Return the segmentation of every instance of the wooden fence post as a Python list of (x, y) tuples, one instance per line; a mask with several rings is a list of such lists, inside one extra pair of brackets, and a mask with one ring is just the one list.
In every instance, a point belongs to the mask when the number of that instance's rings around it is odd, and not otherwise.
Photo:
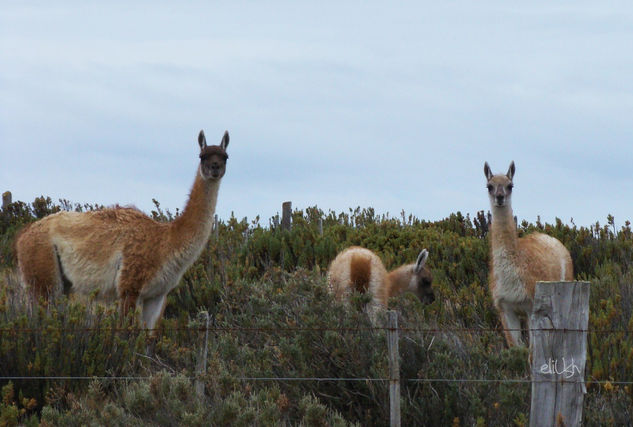
[(219, 218), (217, 214), (214, 215), (213, 230), (213, 234), (216, 239), (219, 237)]
[(587, 329), (588, 325), (590, 282), (537, 282), (532, 313), (530, 317), (530, 341), (532, 361), (532, 390), (530, 416), (530, 426), (580, 426), (582, 421), (583, 400), (586, 389), (584, 381), (587, 347)]
[(9, 207), (8, 206), (12, 203), (12, 195), (10, 191), (5, 191), (2, 195), (2, 209), (5, 210)]
[(400, 410), (400, 377), (399, 356), (398, 333), (398, 320), (397, 311), (389, 310), (387, 321), (387, 335), (389, 366), (389, 385), (390, 407), (390, 427), (400, 427), (401, 423)]
[(202, 377), (206, 372), (207, 362), (208, 346), (209, 324), (209, 313), (205, 311), (199, 314), (206, 317), (205, 328), (205, 335), (202, 348), (201, 347), (196, 369), (196, 375), (194, 384), (196, 393), (201, 399), (204, 395), (204, 382)]
[(285, 230), (290, 231), (291, 227), (292, 206), (292, 202), (291, 201), (287, 201), (282, 204), (282, 220), (281, 225), (283, 230)]

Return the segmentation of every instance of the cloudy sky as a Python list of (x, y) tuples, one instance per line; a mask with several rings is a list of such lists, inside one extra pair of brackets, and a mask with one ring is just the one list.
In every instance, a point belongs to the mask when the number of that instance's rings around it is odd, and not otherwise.
[(633, 7), (629, 2), (547, 1), (415, 2), (288, 2), (172, 2), (20, 1), (0, 0), (0, 191), (11, 190), (16, 200), (32, 201), (38, 195), (105, 204), (132, 204), (149, 212), (154, 197), (172, 211), (184, 206), (197, 166), (197, 133), (204, 128), (208, 142), (218, 142), (226, 128), (231, 134), (228, 169), (221, 188), (217, 212), (222, 218), (260, 215), (265, 220), (281, 210), (281, 203), (289, 199), (297, 209), (315, 205), (339, 211), (358, 206), (397, 216), (403, 210), (424, 219), (437, 220), (456, 211), (473, 214), (489, 207), (482, 164), (487, 160), (495, 172), (505, 172), (511, 159), (516, 162), (514, 209), (520, 219), (553, 221), (555, 217), (584, 226), (613, 214), (618, 225), (633, 216)]

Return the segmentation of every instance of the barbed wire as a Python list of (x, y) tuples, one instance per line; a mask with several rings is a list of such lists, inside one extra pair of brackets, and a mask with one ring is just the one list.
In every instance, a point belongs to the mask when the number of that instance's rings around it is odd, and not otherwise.
[[(242, 381), (316, 381), (333, 382), (356, 381), (379, 382), (387, 382), (391, 380), (387, 378), (346, 378), (324, 377), (235, 377), (231, 379)], [(0, 378), (0, 380), (151, 380), (151, 376), (85, 376), (6, 376)], [(543, 382), (554, 382), (556, 381), (543, 380), (511, 379), (504, 380), (498, 379), (446, 379), (442, 378), (430, 379), (405, 379), (405, 381), (416, 382), (499, 382), (520, 383)], [(199, 376), (188, 376), (187, 379), (192, 380), (202, 378)], [(205, 377), (209, 379), (221, 379), (217, 377), (211, 378)]]
[(583, 384), (590, 385), (594, 384), (605, 385), (609, 384), (612, 385), (629, 385), (633, 384), (633, 381), (620, 381), (598, 380), (594, 381), (590, 380), (582, 380), (570, 381), (565, 379), (555, 380), (542, 380), (520, 379), (455, 379), (433, 378), (423, 378), (421, 379), (406, 379), (403, 381), (412, 382), (426, 382), (445, 383), (452, 382), (475, 383), (522, 383), (526, 384), (539, 383), (546, 383)]
[[(447, 328), (369, 327), (239, 327), (210, 327), (188, 326), (182, 327), (143, 328), (139, 327), (101, 327), (67, 328), (42, 327), (36, 328), (0, 328), (0, 334), (14, 335), (20, 333), (48, 332), (52, 331), (73, 332), (156, 332), (175, 331), (212, 332), (288, 332), (311, 331), (315, 332), (332, 331), (346, 332), (387, 330), (426, 333), (479, 332), (521, 331), (521, 328)], [(482, 378), (478, 379), (458, 378), (417, 378), (413, 379), (402, 379), (402, 381), (414, 383), (506, 383), (511, 384), (558, 383), (562, 382), (568, 384), (579, 383), (605, 385), (632, 385), (633, 381), (623, 380), (612, 381), (606, 380), (597, 381), (587, 380), (571, 381), (564, 379), (496, 379)], [(0, 376), (0, 381), (88, 381), (92, 380), (113, 381), (140, 381), (150, 380), (152, 376), (28, 376)], [(390, 382), (389, 378), (345, 378), (323, 377), (232, 377), (237, 381), (287, 381), (344, 382)], [(623, 329), (604, 329), (598, 330), (584, 329), (526, 328), (531, 331), (559, 332), (564, 333), (571, 332), (607, 334), (618, 333), (633, 333), (633, 330)], [(200, 379), (221, 379), (217, 377), (209, 377), (204, 374), (187, 378), (191, 380)]]
[(201, 332), (316, 332), (332, 332), (336, 331), (347, 332), (364, 332), (386, 330), (397, 330), (403, 332), (433, 333), (466, 332), (500, 332), (509, 331), (555, 332), (570, 333), (575, 332), (597, 334), (609, 334), (620, 333), (633, 334), (633, 329), (588, 329), (566, 328), (465, 328), (461, 327), (449, 328), (420, 328), (400, 327), (396, 328), (388, 327), (286, 327), (210, 327), (198, 326), (145, 328), (139, 327), (51, 327), (47, 326), (32, 328), (0, 328), (0, 333), (24, 333), (60, 331), (65, 332), (180, 332), (188, 331)]
[[(495, 383), (499, 384), (503, 383), (516, 384), (551, 383), (562, 383), (570, 385), (574, 384), (597, 385), (633, 385), (633, 380), (629, 381), (625, 380), (579, 380), (571, 381), (567, 379), (548, 380), (544, 379), (493, 379), (485, 378), (479, 379), (457, 378), (417, 378), (413, 379), (400, 379), (404, 382), (419, 383), (480, 383), (484, 384)], [(92, 380), (107, 381), (111, 380), (116, 381), (147, 381), (153, 379), (153, 376), (0, 376), (0, 380), (13, 381), (25, 381), (29, 380), (44, 381), (67, 381), (71, 380), (88, 381)], [(352, 377), (348, 378), (328, 377), (229, 377), (227, 378), (237, 381), (251, 381), (255, 382), (260, 381), (264, 382), (275, 381), (298, 382), (307, 381), (318, 382), (389, 382), (393, 380), (386, 378), (376, 378)], [(225, 380), (227, 377), (211, 377), (204, 375), (194, 376), (183, 376), (189, 380), (205, 379), (208, 380)]]

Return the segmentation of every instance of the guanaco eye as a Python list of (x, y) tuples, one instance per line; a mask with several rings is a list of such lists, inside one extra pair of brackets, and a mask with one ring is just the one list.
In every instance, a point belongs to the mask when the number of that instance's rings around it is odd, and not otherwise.
[(509, 184), (507, 187), (508, 192), (509, 191), (512, 191), (513, 187), (513, 184)]
[(493, 191), (493, 186), (489, 184), (487, 186), (488, 191), (491, 192)]

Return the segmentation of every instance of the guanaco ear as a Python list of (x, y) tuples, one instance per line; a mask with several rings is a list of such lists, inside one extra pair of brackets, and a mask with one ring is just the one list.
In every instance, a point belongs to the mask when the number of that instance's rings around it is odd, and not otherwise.
[(507, 177), (511, 180), (512, 180), (515, 173), (515, 165), (513, 160), (510, 165), (507, 173)]
[(416, 274), (421, 272), (423, 268), (426, 263), (429, 254), (427, 249), (423, 249), (420, 253), (417, 259), (415, 268), (415, 272)]
[(229, 143), (229, 134), (227, 129), (224, 134), (220, 145), (222, 149), (226, 150), (227, 147)]
[(203, 130), (201, 130), (198, 137), (198, 141), (201, 151), (205, 149), (207, 147), (206, 138)]
[(491, 179), (493, 175), (490, 167), (488, 163), (486, 161), (484, 167), (484, 172), (487, 179), (488, 180), (490, 180)]

